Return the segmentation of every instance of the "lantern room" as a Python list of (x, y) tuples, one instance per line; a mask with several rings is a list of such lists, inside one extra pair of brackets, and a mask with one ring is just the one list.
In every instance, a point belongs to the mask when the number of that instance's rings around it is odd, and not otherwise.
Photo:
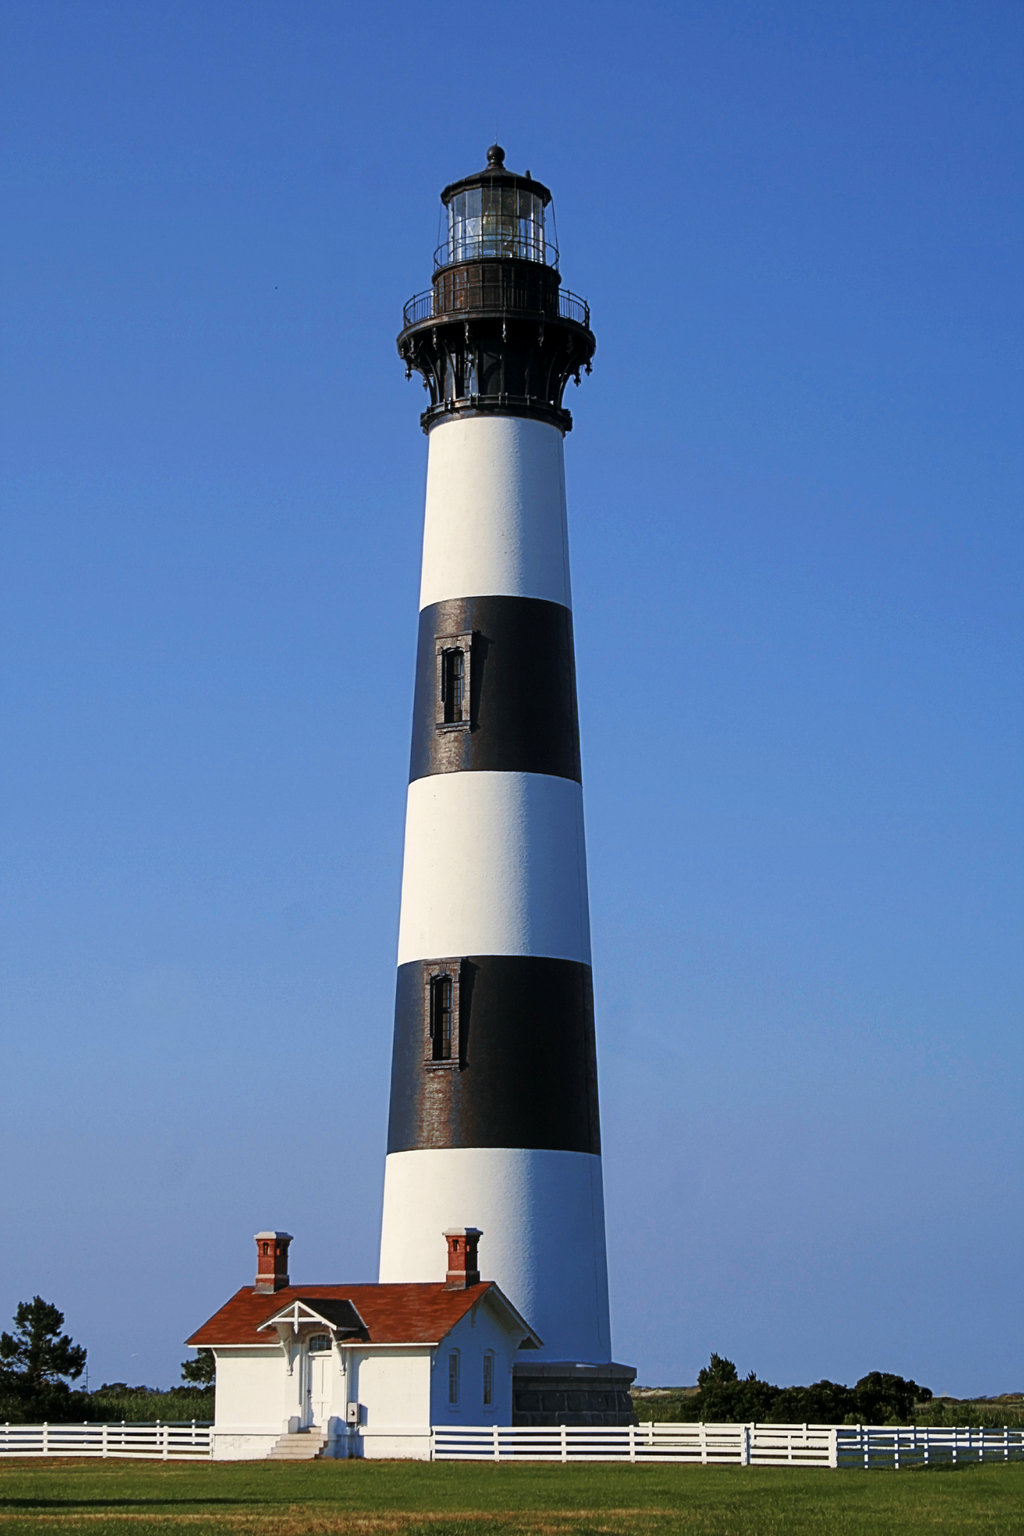
[(551, 201), (551, 191), (528, 175), (517, 175), (504, 167), (504, 149), (493, 144), (488, 151), (485, 170), (447, 186), (441, 194), (447, 221), (446, 235), (435, 253), (435, 267), (482, 258), (507, 257), (557, 266), (557, 246), (547, 238), (546, 217)]
[(498, 412), (534, 416), (569, 431), (572, 418), (561, 402), (567, 381), (589, 371), (595, 347), (587, 301), (560, 287), (551, 192), (527, 172), (519, 174), (506, 169), (503, 148), (491, 145), (484, 169), (447, 185), (441, 193), (441, 240), (435, 252), (432, 287), (407, 301), (397, 345), (408, 375), (418, 371), (430, 396), (430, 405), (420, 419), (425, 430), (449, 416)]

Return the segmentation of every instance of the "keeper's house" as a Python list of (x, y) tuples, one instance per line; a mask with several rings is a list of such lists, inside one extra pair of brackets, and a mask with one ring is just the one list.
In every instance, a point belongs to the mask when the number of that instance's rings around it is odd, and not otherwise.
[(366, 1456), (427, 1459), (431, 1425), (512, 1423), (512, 1368), (519, 1349), (537, 1349), (542, 1342), (494, 1283), (480, 1280), (477, 1257), (479, 1230), (465, 1228), (447, 1232), (448, 1264), (444, 1282), (346, 1285), (290, 1285), (288, 1273), (289, 1233), (257, 1233), (258, 1269), (255, 1284), (241, 1289), (187, 1341), (190, 1346), (210, 1349), (216, 1360), (216, 1400), (212, 1455), (217, 1459), (293, 1458)]

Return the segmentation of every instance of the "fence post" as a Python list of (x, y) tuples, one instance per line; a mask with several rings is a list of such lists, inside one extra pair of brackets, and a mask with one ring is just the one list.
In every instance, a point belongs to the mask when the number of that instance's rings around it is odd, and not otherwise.
[(48, 1422), (44, 1421), (42, 1428), (42, 1446), (44, 1455), (49, 1454), (48, 1433)]
[(828, 1464), (830, 1468), (837, 1469), (839, 1464), (839, 1429), (834, 1427), (829, 1430), (828, 1451)]
[(500, 1460), (500, 1436), (499, 1427), (496, 1422), (492, 1428), (493, 1454), (493, 1459)]
[(568, 1453), (566, 1427), (563, 1423), (560, 1427), (561, 1432), (560, 1436), (561, 1448), (561, 1460), (565, 1463), (568, 1459)]
[(754, 1424), (747, 1424), (742, 1427), (740, 1450), (740, 1465), (747, 1466), (751, 1465), (751, 1458)]
[(629, 1460), (634, 1463), (637, 1459), (636, 1442), (636, 1425), (629, 1425), (628, 1431)]

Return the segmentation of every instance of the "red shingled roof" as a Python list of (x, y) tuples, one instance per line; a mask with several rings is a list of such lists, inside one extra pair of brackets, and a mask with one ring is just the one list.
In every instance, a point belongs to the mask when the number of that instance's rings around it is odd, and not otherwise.
[(269, 1294), (244, 1286), (186, 1341), (189, 1346), (254, 1345), (277, 1343), (275, 1330), (258, 1331), (259, 1325), (299, 1298), (315, 1310), (317, 1300), (349, 1300), (365, 1323), (371, 1344), (432, 1344), (440, 1341), (480, 1298), (495, 1287), (493, 1282), (485, 1282), (454, 1291), (439, 1283), (368, 1284), (349, 1286), (288, 1286)]

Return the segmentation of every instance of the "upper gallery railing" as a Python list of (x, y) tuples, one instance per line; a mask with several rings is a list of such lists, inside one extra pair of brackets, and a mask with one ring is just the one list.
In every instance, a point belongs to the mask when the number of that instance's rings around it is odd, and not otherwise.
[[(434, 290), (430, 289), (416, 295), (404, 305), (404, 328), (434, 317), (437, 314), (446, 314), (454, 312), (435, 310)], [(560, 318), (572, 321), (589, 329), (590, 323), (590, 313), (587, 301), (567, 289), (558, 289), (558, 313)], [(459, 294), (458, 313), (479, 308), (494, 308), (490, 303), (479, 305), (474, 303), (471, 293)]]

